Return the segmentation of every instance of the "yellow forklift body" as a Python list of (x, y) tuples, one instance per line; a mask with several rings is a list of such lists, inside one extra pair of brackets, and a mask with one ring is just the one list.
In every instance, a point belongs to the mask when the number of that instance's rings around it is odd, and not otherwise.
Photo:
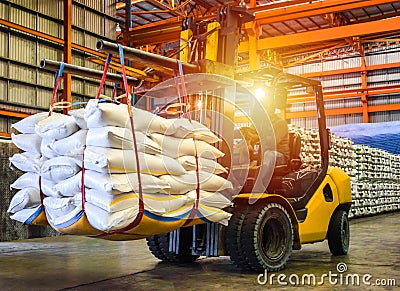
[[(325, 178), (306, 206), (307, 210), (307, 216), (304, 222), (299, 223), (299, 228), (300, 240), (302, 244), (321, 241), (325, 240), (328, 231), (329, 223), (333, 213), (340, 204), (349, 203), (351, 202), (351, 189), (349, 176), (342, 170), (338, 168), (329, 168)], [(331, 192), (328, 190), (330, 186)]]
[(302, 222), (297, 221), (296, 214), (289, 201), (281, 195), (265, 193), (243, 193), (236, 196), (234, 200), (241, 199), (245, 199), (247, 202), (252, 200), (257, 201), (261, 199), (271, 200), (274, 202), (282, 204), (288, 212), (292, 219), (293, 226), (295, 233), (298, 228), (299, 242), (300, 244), (311, 243), (325, 240), (327, 233), (331, 216), (340, 204), (351, 203), (352, 199), (350, 180), (349, 176), (340, 168), (329, 167), (325, 178), (306, 206), (307, 210), (307, 214), (306, 219)]

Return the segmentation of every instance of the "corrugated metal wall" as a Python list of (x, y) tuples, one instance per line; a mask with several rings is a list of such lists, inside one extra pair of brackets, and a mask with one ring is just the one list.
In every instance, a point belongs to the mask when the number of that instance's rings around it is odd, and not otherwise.
[[(351, 68), (359, 68), (361, 65), (361, 57), (354, 54), (346, 57), (341, 57), (304, 64), (288, 68), (288, 73), (299, 74), (330, 71)], [(332, 92), (351, 89), (358, 89), (362, 87), (361, 83), (362, 81), (360, 73), (350, 73), (314, 78), (322, 82), (324, 92)], [(393, 45), (388, 47), (384, 47), (367, 50), (365, 54), (365, 62), (366, 66), (395, 63), (400, 61), (400, 45)], [(400, 85), (400, 68), (381, 69), (367, 72), (367, 87), (377, 87), (395, 85)], [(325, 109), (335, 109), (357, 107), (362, 107), (361, 96), (356, 98), (352, 98), (329, 100), (325, 101)], [(363, 122), (362, 114), (346, 114), (346, 115), (327, 116), (327, 125), (330, 126), (352, 123), (359, 123)], [(391, 104), (400, 104), (400, 94), (368, 96), (368, 106)], [(386, 111), (384, 112), (373, 112), (369, 113), (369, 122), (382, 122), (400, 120), (400, 111)], [(313, 109), (311, 103), (294, 103), (289, 107), (289, 112), (299, 112)], [(316, 125), (314, 118), (309, 119), (305, 118), (291, 119), (291, 123), (301, 126)], [(291, 96), (305, 94), (304, 89), (291, 92)]]
[[(63, 61), (63, 47), (56, 43), (4, 26), (0, 26), (0, 109), (4, 101), (16, 103), (45, 109), (49, 107), (54, 80), (54, 72), (38, 68), (40, 59), (44, 58), (59, 61)], [(0, 4), (0, 18), (41, 32), (58, 38), (63, 39), (63, 0), (48, 1), (44, 0), (16, 0), (10, 1), (2, 0)], [(111, 40), (115, 39), (115, 1), (109, 0), (82, 0), (73, 2), (73, 42), (91, 49), (95, 49), (95, 43), (98, 38)], [(80, 77), (73, 77), (72, 88), (72, 102), (86, 100), (96, 94), (98, 86), (98, 81)], [(86, 60), (89, 55), (81, 51), (73, 50), (72, 64), (103, 70), (101, 66)], [(0, 131), (5, 132), (8, 127), (8, 118), (2, 117), (0, 121)], [(112, 95), (112, 86), (107, 86), (104, 94)]]

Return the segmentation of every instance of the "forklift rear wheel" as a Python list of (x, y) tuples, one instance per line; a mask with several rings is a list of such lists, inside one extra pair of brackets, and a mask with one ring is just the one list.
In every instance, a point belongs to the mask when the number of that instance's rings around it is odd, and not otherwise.
[(253, 207), (255, 211), (251, 210), (247, 214), (243, 222), (241, 236), (243, 251), (247, 258), (250, 267), (254, 270), (260, 272), (265, 270), (272, 271), (278, 271), (284, 268), (291, 254), (293, 245), (293, 229), (291, 220), (288, 213), (282, 205), (275, 203), (270, 203)]
[(163, 261), (175, 263), (187, 263), (194, 262), (199, 256), (191, 254), (192, 234), (192, 227), (180, 228), (179, 247), (179, 253), (177, 254), (174, 252), (169, 251), (170, 233), (154, 235), (150, 237), (146, 238), (149, 249), (154, 256), (159, 259)]
[(346, 255), (349, 249), (350, 235), (349, 223), (347, 211), (339, 210), (333, 213), (329, 226), (328, 231), (328, 242), (329, 248), (331, 252), (334, 256)]
[(242, 207), (238, 206), (240, 207), (235, 208), (230, 219), (227, 227), (226, 236), (226, 248), (232, 262), (238, 267), (242, 269), (250, 269), (250, 267), (241, 245), (241, 231), (244, 219), (248, 211), (247, 207)]

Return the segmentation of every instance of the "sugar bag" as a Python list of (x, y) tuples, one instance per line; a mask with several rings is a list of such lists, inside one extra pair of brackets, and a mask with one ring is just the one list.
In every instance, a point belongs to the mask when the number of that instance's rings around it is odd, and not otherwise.
[[(193, 190), (197, 189), (198, 181), (196, 171), (190, 171), (185, 174), (178, 176), (168, 175), (164, 175), (160, 176), (160, 179), (170, 184), (171, 188), (166, 193), (173, 194), (183, 194)], [(199, 182), (201, 190), (213, 192), (220, 191), (233, 188), (232, 183), (221, 177), (211, 173), (200, 171), (199, 174)]]
[(42, 153), (40, 151), (41, 140), (42, 140), (40, 136), (34, 133), (32, 134), (17, 134), (11, 133), (11, 138), (14, 144), (20, 149), (27, 152), (33, 152), (38, 154)]
[(59, 155), (68, 156), (78, 156), (83, 154), (84, 149), (86, 142), (86, 138), (88, 130), (82, 129), (81, 129), (69, 136), (60, 140), (58, 140), (53, 143), (52, 143), (50, 147)]
[(58, 140), (66, 137), (77, 131), (79, 128), (75, 122), (73, 117), (66, 115), (58, 113), (53, 113), (52, 115), (38, 122), (35, 126), (35, 132), (43, 138), (52, 138)]
[[(137, 172), (137, 167), (135, 153), (133, 150), (124, 150), (105, 148), (92, 146), (88, 146), (85, 151), (85, 167), (92, 170), (105, 173), (114, 173)], [(138, 153), (140, 166), (140, 171), (144, 173), (156, 175), (168, 174), (179, 175), (185, 173), (185, 171), (178, 161), (166, 156), (152, 155), (140, 152)]]
[(79, 172), (80, 168), (77, 163), (77, 160), (71, 157), (63, 156), (59, 156), (61, 157), (56, 157), (48, 160), (44, 162), (42, 166), (40, 171), (41, 175), (44, 179), (51, 180), (55, 182), (59, 182), (73, 176)]
[(35, 132), (35, 124), (36, 124), (40, 121), (48, 117), (48, 112), (40, 112), (42, 113), (38, 113), (29, 116), (11, 125), (11, 128), (15, 128), (17, 130), (21, 133), (28, 134), (34, 134)]
[(28, 208), (32, 208), (37, 206), (40, 205), (41, 200), (40, 197), (40, 193), (38, 189), (32, 188), (24, 188), (16, 193), (12, 198), (8, 209), (7, 212), (11, 213), (15, 213), (23, 209)]

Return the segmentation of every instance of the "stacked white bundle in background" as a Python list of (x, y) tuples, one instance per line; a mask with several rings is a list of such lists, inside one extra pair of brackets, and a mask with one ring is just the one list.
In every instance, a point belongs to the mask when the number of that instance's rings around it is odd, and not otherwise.
[[(49, 117), (44, 113), (34, 115), (13, 125), (21, 134), (13, 135), (13, 142), (27, 153), (14, 155), (10, 160), (15, 167), (28, 172), (10, 186), (22, 190), (13, 199), (9, 211), (14, 214), (12, 218), (23, 222), (39, 208), (40, 202), (39, 178), (41, 175), (41, 188), (45, 196), (43, 202), (48, 220), (54, 225), (63, 224), (84, 208), (90, 224), (101, 231), (109, 231), (123, 228), (131, 223), (139, 211), (139, 193), (136, 157), (133, 145), (133, 135), (126, 105), (118, 105), (90, 100), (86, 108), (70, 111), (71, 116), (54, 113)], [(198, 212), (211, 221), (226, 224), (231, 215), (221, 209), (229, 205), (231, 201), (217, 191), (232, 189), (231, 183), (216, 175), (227, 171), (214, 160), (224, 154), (211, 145), (219, 140), (208, 128), (197, 122), (191, 122), (186, 119), (169, 120), (133, 107), (135, 129), (145, 210), (161, 216), (178, 216), (191, 211), (196, 198), (197, 178), (196, 170), (195, 145), (199, 155), (200, 201)], [(81, 169), (83, 162), (85, 170), (83, 177)], [(82, 178), (86, 191), (82, 192)], [(83, 194), (86, 201), (82, 205)]]
[[(400, 155), (391, 154), (381, 149), (372, 148), (365, 145), (354, 145), (351, 139), (336, 136), (332, 133), (332, 147), (329, 153), (329, 166), (338, 167), (342, 169), (350, 176), (352, 185), (353, 205), (349, 214), (350, 217), (357, 217), (376, 214), (388, 211), (400, 210)], [(300, 134), (302, 141), (301, 158), (303, 163), (303, 167), (307, 169), (314, 169), (320, 167), (320, 156), (319, 135), (317, 130), (313, 129), (305, 129), (290, 124), (290, 130)]]

